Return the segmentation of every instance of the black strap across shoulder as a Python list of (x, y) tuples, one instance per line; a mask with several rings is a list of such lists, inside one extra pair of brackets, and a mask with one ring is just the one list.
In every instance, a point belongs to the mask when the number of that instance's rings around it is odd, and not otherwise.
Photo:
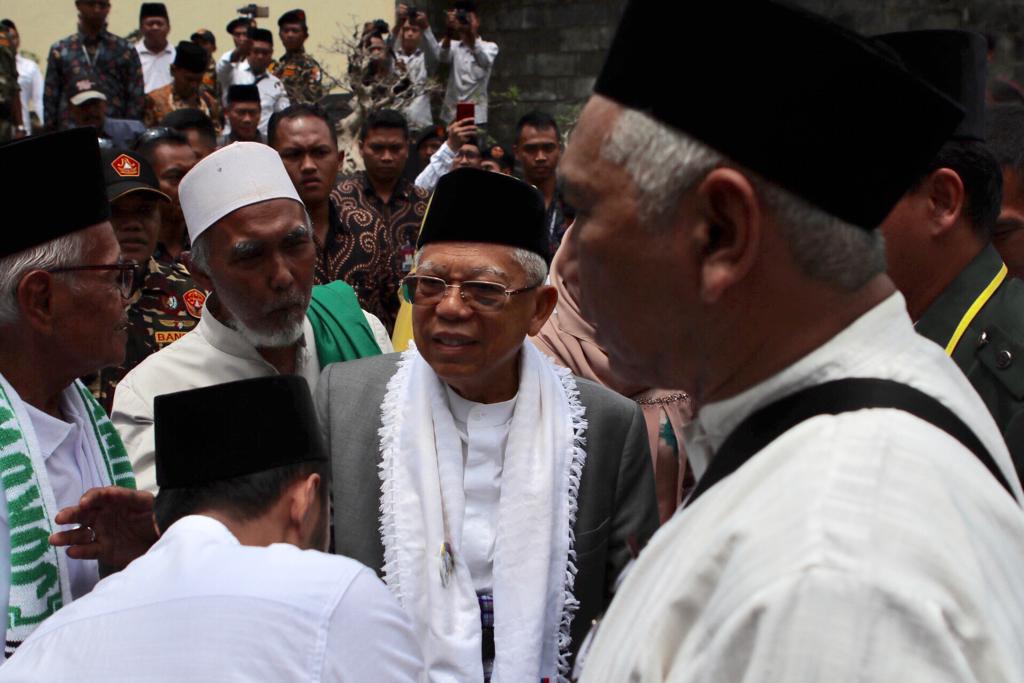
[(796, 392), (764, 407), (748, 417), (729, 435), (713, 457), (707, 470), (683, 506), (690, 505), (706, 491), (731, 474), (762, 449), (798, 424), (818, 415), (831, 415), (871, 408), (891, 408), (909, 413), (946, 432), (974, 454), (1016, 502), (1013, 490), (985, 447), (970, 428), (950, 410), (934, 398), (910, 386), (895, 381), (875, 378), (846, 378), (817, 385)]

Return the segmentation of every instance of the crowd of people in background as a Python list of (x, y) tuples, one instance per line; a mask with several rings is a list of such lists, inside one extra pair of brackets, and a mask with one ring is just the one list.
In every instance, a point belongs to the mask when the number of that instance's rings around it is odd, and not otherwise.
[[(1024, 489), (1024, 93), (1010, 80), (989, 78), (992, 41), (970, 30), (905, 31), (866, 38), (780, 0), (677, 5), (629, 0), (595, 87), (576, 122), (537, 109), (520, 115), (509, 140), (495, 140), (488, 93), (500, 46), (483, 38), (476, 2), (454, 0), (436, 34), (424, 9), (397, 3), (394, 21), (368, 20), (356, 33), (357, 86), (406, 93), (396, 106), (369, 107), (347, 132), (328, 101), (337, 84), (305, 46), (311, 34), (304, 9), (283, 12), (274, 31), (259, 25), (253, 5), (227, 23), (228, 50), (204, 27), (175, 43), (167, 4), (140, 3), (137, 43), (108, 32), (108, 0), (76, 0), (78, 31), (52, 44), (44, 69), (19, 53), (18, 17), (0, 20), (0, 165), (13, 172), (1, 188), (17, 219), (0, 236), (0, 571), (0, 604), (7, 614), (0, 681), (79, 680), (667, 681), (1024, 680)], [(678, 91), (666, 89), (651, 62), (682, 64)], [(56, 157), (72, 181), (57, 189), (43, 181)], [(650, 41), (659, 21), (679, 28), (679, 39)]]

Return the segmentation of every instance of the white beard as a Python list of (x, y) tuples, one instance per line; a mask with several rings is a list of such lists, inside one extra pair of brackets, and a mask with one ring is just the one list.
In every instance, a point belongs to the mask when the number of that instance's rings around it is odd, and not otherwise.
[[(288, 304), (301, 305), (302, 315), (298, 316), (296, 320), (289, 321), (276, 329), (264, 330), (258, 330), (250, 327), (233, 315), (224, 323), (229, 327), (237, 332), (249, 343), (256, 348), (274, 349), (287, 347), (296, 343), (303, 335), (306, 308), (308, 308), (310, 296), (289, 296), (275, 303), (275, 307)], [(221, 302), (228, 311), (232, 309), (230, 302), (221, 297)]]

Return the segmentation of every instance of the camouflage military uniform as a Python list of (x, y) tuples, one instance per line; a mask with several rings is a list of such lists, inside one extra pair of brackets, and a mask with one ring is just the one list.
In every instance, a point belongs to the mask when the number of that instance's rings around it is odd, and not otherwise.
[(0, 145), (13, 139), (16, 123), (14, 119), (15, 113), (20, 111), (19, 91), (15, 53), (6, 28), (0, 27)]
[(285, 53), (269, 70), (282, 81), (291, 103), (316, 103), (323, 97), (322, 72), (319, 63), (304, 51), (293, 53)]
[(136, 286), (128, 305), (129, 330), (125, 361), (122, 366), (102, 369), (98, 374), (85, 379), (89, 388), (106, 410), (110, 412), (116, 385), (128, 372), (148, 356), (175, 341), (195, 327), (199, 319), (206, 294), (192, 279), (185, 267), (179, 264), (168, 265), (151, 258), (147, 264), (145, 272), (136, 276)]

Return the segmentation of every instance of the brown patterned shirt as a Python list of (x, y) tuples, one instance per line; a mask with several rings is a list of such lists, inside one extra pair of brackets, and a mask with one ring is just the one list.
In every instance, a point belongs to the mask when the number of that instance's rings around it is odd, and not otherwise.
[(211, 119), (218, 134), (221, 128), (220, 122), (221, 118), (218, 104), (213, 95), (203, 89), (198, 92), (195, 100), (191, 102), (179, 99), (174, 92), (174, 84), (170, 83), (147, 93), (144, 111), (144, 122), (147, 127), (156, 127), (164, 117), (174, 111), (187, 108), (200, 110)]
[(384, 204), (374, 191), (364, 170), (340, 182), (331, 195), (331, 223), (324, 245), (317, 244), (316, 284), (324, 284), (341, 279), (353, 287), (363, 308), (379, 318), (391, 333), (393, 329), (399, 308), (398, 288), (401, 280), (410, 270), (421, 221), (425, 213), (429, 194), (403, 178), (398, 183), (388, 203)]

